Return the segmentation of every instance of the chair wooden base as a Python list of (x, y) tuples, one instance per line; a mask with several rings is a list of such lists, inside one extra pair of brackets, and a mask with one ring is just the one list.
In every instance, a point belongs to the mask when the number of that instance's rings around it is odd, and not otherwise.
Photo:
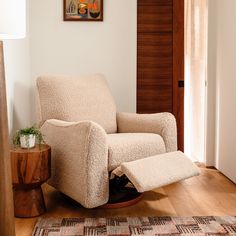
[[(139, 193), (132, 185), (129, 181), (129, 179), (124, 175), (120, 177), (116, 176), (115, 178), (111, 179), (110, 178), (109, 187), (109, 198), (108, 202), (104, 205), (98, 207), (98, 208), (107, 209), (114, 209), (126, 207), (133, 205), (137, 203), (142, 199), (143, 195), (143, 193)], [(76, 202), (67, 196), (63, 194), (62, 195), (64, 196), (73, 203), (77, 203)]]
[(121, 189), (115, 193), (113, 194), (110, 193), (110, 195), (108, 203), (104, 205), (99, 207), (99, 208), (106, 209), (114, 209), (126, 207), (133, 205), (137, 203), (142, 200), (143, 195), (142, 193), (138, 193), (134, 188), (125, 187)]
[[(96, 208), (107, 209), (114, 209), (126, 207), (133, 205), (137, 203), (142, 199), (143, 195), (143, 193), (138, 193), (136, 189), (127, 187), (123, 187), (125, 188), (120, 189), (115, 192), (114, 193), (114, 188), (112, 192), (111, 190), (110, 193), (109, 200), (107, 204), (98, 207)], [(78, 205), (80, 204), (66, 195), (62, 193), (61, 194), (63, 197), (64, 198), (72, 204)]]

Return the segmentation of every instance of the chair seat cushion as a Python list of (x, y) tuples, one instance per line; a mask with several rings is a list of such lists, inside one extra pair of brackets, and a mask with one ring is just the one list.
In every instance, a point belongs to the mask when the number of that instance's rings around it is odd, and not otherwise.
[(165, 153), (166, 151), (165, 145), (163, 140), (161, 136), (157, 134), (147, 133), (118, 133), (112, 134), (107, 135), (108, 139), (108, 167), (110, 171), (118, 167), (122, 162), (128, 162), (140, 159), (159, 154)]

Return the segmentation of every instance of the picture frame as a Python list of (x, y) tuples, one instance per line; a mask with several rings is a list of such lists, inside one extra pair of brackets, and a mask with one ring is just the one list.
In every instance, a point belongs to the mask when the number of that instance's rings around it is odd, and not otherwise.
[(63, 0), (63, 17), (64, 21), (92, 21), (90, 22), (97, 21), (103, 21), (103, 0)]

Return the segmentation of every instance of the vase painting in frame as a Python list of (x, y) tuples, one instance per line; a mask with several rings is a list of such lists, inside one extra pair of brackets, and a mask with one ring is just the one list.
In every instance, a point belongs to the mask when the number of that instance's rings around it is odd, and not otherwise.
[(64, 9), (64, 21), (103, 21), (103, 0), (63, 0), (64, 2), (63, 11)]

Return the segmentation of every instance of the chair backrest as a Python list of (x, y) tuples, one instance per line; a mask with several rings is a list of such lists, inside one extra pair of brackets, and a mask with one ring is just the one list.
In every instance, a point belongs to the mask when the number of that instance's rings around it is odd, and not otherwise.
[(96, 75), (79, 77), (51, 76), (38, 77), (37, 84), (39, 104), (39, 120), (43, 122), (49, 119), (57, 119), (67, 121), (74, 121), (91, 120), (101, 125), (105, 129), (107, 133), (114, 133), (117, 131), (116, 114), (116, 106), (104, 76), (97, 74)]

